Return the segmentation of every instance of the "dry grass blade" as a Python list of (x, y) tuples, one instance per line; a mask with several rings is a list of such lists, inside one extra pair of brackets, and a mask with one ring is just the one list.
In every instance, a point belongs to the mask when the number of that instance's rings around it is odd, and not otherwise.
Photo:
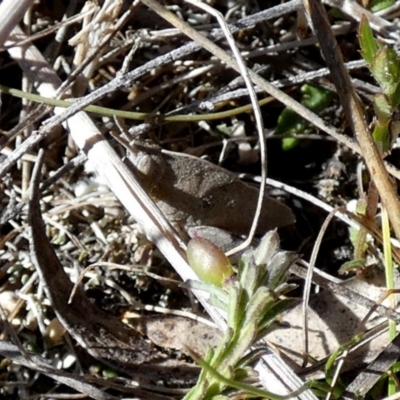
[(399, 335), (393, 340), (371, 364), (366, 370), (362, 372), (347, 386), (346, 391), (342, 398), (346, 400), (353, 399), (355, 395), (362, 397), (366, 395), (371, 388), (376, 384), (382, 375), (386, 373), (391, 366), (400, 358), (400, 337)]
[(303, 321), (304, 346), (303, 353), (303, 366), (307, 365), (308, 361), (309, 348), (308, 335), (308, 311), (313, 273), (317, 258), (319, 252), (323, 237), (325, 235), (327, 228), (329, 224), (333, 218), (336, 210), (334, 208), (328, 215), (324, 222), (316, 239), (310, 259), (309, 265), (303, 291), (303, 301), (302, 305)]

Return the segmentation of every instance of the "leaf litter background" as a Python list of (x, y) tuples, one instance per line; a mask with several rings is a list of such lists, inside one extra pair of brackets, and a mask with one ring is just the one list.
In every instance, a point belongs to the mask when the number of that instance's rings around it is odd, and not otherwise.
[[(195, 381), (197, 368), (185, 354), (182, 343), (200, 353), (207, 344), (218, 342), (218, 330), (179, 314), (183, 312), (206, 317), (197, 303), (180, 284), (178, 275), (94, 172), (84, 165), (84, 159), (66, 130), (60, 126), (2, 172), (0, 274), (0, 302), (21, 344), (45, 358), (52, 367), (78, 376), (84, 373), (91, 387), (113, 387), (103, 396), (154, 398), (179, 398)], [(63, 82), (87, 59), (89, 64), (71, 83), (71, 97), (83, 96), (108, 83), (121, 71), (132, 71), (144, 66), (144, 72), (133, 83), (102, 98), (96, 104), (117, 109), (149, 113), (146, 121), (123, 121), (132, 134), (151, 138), (167, 149), (201, 156), (232, 171), (259, 175), (258, 143), (252, 113), (238, 113), (222, 119), (161, 123), (156, 114), (205, 114), (204, 103), (212, 112), (231, 110), (249, 103), (243, 83), (236, 73), (203, 50), (146, 68), (150, 63), (187, 44), (190, 40), (141, 3), (116, 2), (97, 5), (83, 2), (39, 2), (33, 5), (21, 26)], [(137, 378), (133, 373), (112, 372), (78, 345), (61, 329), (35, 272), (29, 252), (27, 217), (27, 193), (31, 172), (39, 147), (46, 149), (42, 182), (72, 160), (77, 160), (77, 167), (68, 169), (41, 193), (41, 206), (49, 238), (61, 263), (74, 283), (89, 265), (81, 284), (87, 297), (104, 311), (139, 329), (163, 363), (170, 362), (178, 372)], [(297, 12), (300, 3), (295, 1), (282, 5), (271, 2), (233, 2), (212, 3), (230, 22), (241, 28), (243, 19), (262, 16), (261, 22), (245, 25), (234, 36), (248, 66), (298, 100), (302, 98), (301, 87), (306, 81), (335, 92), (318, 47), (309, 32), (302, 33)], [(294, 149), (283, 151), (281, 138), (275, 132), (279, 116), (286, 108), (276, 100), (261, 107), (266, 127), (268, 152), (268, 176), (312, 194), (333, 206), (341, 206), (358, 197), (356, 174), (362, 160), (345, 146), (308, 124), (297, 133), (303, 134)], [(40, 105), (3, 94), (0, 122), (3, 167), (9, 156), (51, 116), (51, 109), (44, 113)], [(276, 188), (269, 192), (286, 203), (296, 214), (297, 224), (280, 230), (282, 248), (298, 251), (307, 261), (326, 213), (314, 205)], [(21, 367), (3, 352), (0, 366), (1, 394), (4, 398), (26, 398), (47, 393), (72, 393), (68, 385), (59, 385), (45, 374), (36, 374), (33, 367)], [(324, 237), (316, 266), (335, 276), (339, 267), (353, 256), (346, 225), (334, 218)], [(334, 12), (335, 1), (330, 1), (328, 9), (346, 62), (361, 60), (353, 15)], [(357, 326), (357, 319), (342, 338), (333, 325), (342, 323), (333, 311), (334, 306), (342, 312), (341, 303), (326, 291), (327, 300), (318, 296), (314, 302), (327, 306), (320, 313), (334, 316), (319, 329), (333, 333), (322, 354), (319, 349), (313, 356), (320, 359), (350, 337)], [(30, 92), (37, 92), (6, 48), (1, 54), (0, 84)], [(208, 33), (218, 29), (213, 18), (185, 2), (167, 3), (169, 9), (201, 32)], [(350, 69), (355, 86), (371, 119), (371, 95), (379, 90), (365, 67)], [(334, 93), (331, 103), (318, 113), (331, 125), (351, 136), (340, 105)], [(108, 134), (119, 130), (112, 118), (91, 114), (91, 118), (122, 158), (126, 151)], [(292, 352), (300, 352), (300, 344), (293, 345), (299, 326), (290, 316), (291, 330), (279, 330), (271, 340)], [(64, 27), (59, 21), (85, 13), (92, 12), (87, 20), (77, 19)], [(394, 26), (397, 22), (395, 12), (381, 16)], [(3, 323), (2, 340), (12, 342), (7, 325)], [(398, 152), (395, 148), (388, 160), (396, 165)], [(354, 372), (343, 377), (351, 382)], [(116, 28), (123, 15), (125, 20)], [(109, 40), (99, 48), (109, 34)], [(227, 49), (225, 40), (220, 45)]]

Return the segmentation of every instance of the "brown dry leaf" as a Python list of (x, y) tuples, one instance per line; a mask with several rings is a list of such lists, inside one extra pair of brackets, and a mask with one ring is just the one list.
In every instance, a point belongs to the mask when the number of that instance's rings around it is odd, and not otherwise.
[(191, 319), (173, 315), (161, 316), (142, 317), (140, 320), (140, 327), (152, 342), (157, 345), (164, 348), (170, 348), (183, 351), (187, 354), (186, 347), (203, 357), (206, 350), (209, 346), (216, 347), (222, 339), (222, 332), (216, 327), (212, 327)]
[[(357, 332), (357, 328), (370, 309), (348, 299), (325, 290), (311, 298), (308, 311), (309, 341), (309, 355), (318, 361), (322, 360), (330, 355), (342, 345), (346, 344)], [(302, 305), (300, 304), (283, 315), (283, 322), (291, 328), (279, 329), (266, 336), (268, 342), (273, 343), (298, 365), (302, 364), (303, 341), (302, 318)], [(352, 279), (344, 283), (348, 288), (364, 295), (372, 300), (376, 301), (386, 292), (383, 271), (379, 270), (369, 271), (365, 279)], [(386, 331), (358, 350), (347, 358), (344, 365), (345, 370), (361, 367), (363, 363), (369, 363), (389, 344), (389, 335)], [(372, 314), (366, 325), (368, 330), (385, 320), (376, 314)], [(323, 364), (313, 377), (322, 375)], [(382, 303), (388, 306), (388, 300)]]

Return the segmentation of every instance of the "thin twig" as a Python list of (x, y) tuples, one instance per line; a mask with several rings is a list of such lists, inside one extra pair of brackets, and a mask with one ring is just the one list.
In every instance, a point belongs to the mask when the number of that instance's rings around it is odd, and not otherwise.
[[(230, 250), (227, 254), (228, 256), (233, 255), (249, 246), (253, 240), (261, 214), (265, 191), (265, 183), (267, 176), (267, 161), (266, 142), (264, 134), (264, 125), (260, 107), (255, 91), (242, 57), (236, 45), (233, 37), (221, 13), (209, 6), (196, 0), (185, 0), (192, 4), (203, 9), (213, 15), (218, 21), (230, 47), (237, 61), (240, 72), (246, 85), (253, 108), (260, 145), (261, 163), (261, 174), (262, 180), (260, 186), (260, 190), (258, 198), (256, 210), (251, 228), (247, 238), (242, 244)], [(183, 22), (184, 32), (189, 25)], [(149, 0), (154, 4), (153, 0)]]

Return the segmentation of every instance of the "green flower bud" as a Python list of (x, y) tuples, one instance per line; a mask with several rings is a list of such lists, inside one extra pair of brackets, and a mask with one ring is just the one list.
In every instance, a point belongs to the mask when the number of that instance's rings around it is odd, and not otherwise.
[(233, 274), (232, 266), (229, 260), (221, 249), (208, 240), (204, 238), (197, 237), (189, 241), (187, 248), (187, 256), (189, 264), (196, 273), (199, 278), (203, 281), (221, 287), (227, 278)]

